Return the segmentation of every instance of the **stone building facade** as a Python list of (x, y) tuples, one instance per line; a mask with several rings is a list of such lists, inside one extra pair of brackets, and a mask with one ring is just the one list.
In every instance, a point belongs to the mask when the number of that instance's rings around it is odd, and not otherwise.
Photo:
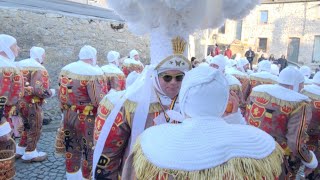
[(196, 46), (197, 47), (194, 51), (194, 55), (201, 57), (205, 56), (206, 46), (217, 43), (220, 45), (230, 45), (237, 39), (241, 40), (245, 48), (242, 50), (245, 51), (247, 47), (252, 46), (255, 51), (262, 48), (266, 55), (274, 54), (278, 59), (283, 53), (289, 60), (301, 64), (316, 65), (320, 64), (320, 1), (275, 1), (264, 1), (261, 5), (256, 7), (247, 17), (240, 21), (235, 21), (227, 20), (224, 25), (224, 26), (219, 29), (202, 31), (195, 33), (194, 37)]

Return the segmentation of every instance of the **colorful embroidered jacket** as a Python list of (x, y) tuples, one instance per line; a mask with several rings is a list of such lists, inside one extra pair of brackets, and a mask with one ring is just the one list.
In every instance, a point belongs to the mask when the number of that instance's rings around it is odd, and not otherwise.
[[(127, 100), (124, 104), (117, 116), (115, 121), (109, 134), (104, 146), (103, 152), (100, 158), (95, 174), (97, 179), (117, 179), (121, 172), (122, 166), (124, 165), (129, 154), (129, 150), (128, 145), (131, 134), (131, 129), (132, 123), (137, 105), (136, 103), (129, 100)], [(101, 132), (103, 126), (107, 117), (113, 108), (116, 100), (111, 100), (106, 97), (101, 101), (98, 110), (98, 115), (95, 121), (94, 140), (97, 141)], [(159, 103), (150, 103), (149, 113), (146, 122), (145, 129), (154, 125), (155, 125), (154, 119), (163, 111)], [(170, 107), (162, 106), (166, 109)]]
[(277, 84), (278, 82), (278, 76), (277, 76), (265, 71), (261, 71), (263, 72), (259, 72), (250, 74), (250, 85), (249, 96), (253, 88), (259, 85), (266, 84)]
[(231, 73), (231, 75), (232, 75), (238, 79), (240, 81), (242, 89), (242, 97), (241, 102), (239, 106), (241, 110), (241, 112), (244, 116), (245, 112), (247, 99), (249, 95), (250, 91), (250, 80), (248, 75), (237, 70), (233, 72), (235, 73)]
[[(11, 122), (9, 118), (11, 113), (15, 112), (15, 107), (23, 95), (24, 94), (23, 79), (19, 70), (14, 63), (10, 60), (4, 57), (0, 56), (0, 82), (1, 80), (0, 87), (0, 136), (8, 133), (8, 130), (10, 133), (10, 127), (7, 121)], [(4, 117), (6, 118), (1, 118)]]
[(92, 114), (96, 114), (97, 110), (100, 100), (104, 97), (105, 93), (103, 89), (105, 82), (105, 78), (102, 70), (98, 66), (94, 67), (82, 61), (77, 61), (66, 66), (62, 68), (59, 79), (59, 98), (61, 105), (61, 109), (70, 109), (76, 112), (81, 113), (85, 115)]
[(305, 162), (310, 163), (312, 160), (312, 155), (306, 147), (307, 130), (311, 117), (311, 109), (308, 103), (309, 99), (306, 96), (285, 88), (279, 85), (261, 85), (254, 88), (250, 96), (250, 101), (247, 107), (246, 120), (251, 125), (259, 128), (270, 134), (279, 144), (283, 149), (286, 156), (292, 155)]
[(128, 58), (129, 59), (125, 59), (123, 64), (122, 66), (122, 70), (126, 77), (133, 71), (137, 71), (135, 72), (140, 73), (142, 72), (144, 68), (143, 64), (139, 61), (138, 61)]
[[(320, 157), (320, 148), (319, 150), (320, 143), (319, 145), (320, 139), (320, 86), (314, 85), (308, 85), (303, 89), (302, 94), (303, 94), (307, 96), (311, 99), (311, 101), (310, 105), (312, 109), (312, 118), (308, 128), (307, 132), (309, 136), (308, 146), (309, 150), (310, 150), (314, 151), (317, 158), (319, 159)], [(320, 169), (318, 165), (317, 171), (316, 174), (320, 173)]]
[(17, 64), (23, 76), (24, 80), (24, 96), (19, 103), (19, 108), (23, 108), (27, 107), (28, 104), (32, 103), (36, 103), (40, 105), (42, 105), (43, 102), (45, 98), (47, 98), (51, 97), (52, 93), (49, 88), (50, 86), (50, 82), (48, 73), (44, 66), (43, 66), (35, 60), (33, 59), (24, 59), (26, 60), (19, 61)]
[(115, 91), (120, 91), (125, 89), (125, 77), (124, 73), (115, 65), (113, 64), (110, 64), (106, 65), (101, 67), (101, 68), (105, 74), (106, 78), (107, 88), (108, 92), (112, 89), (117, 90)]
[(230, 90), (234, 91), (237, 95), (240, 101), (240, 104), (244, 104), (245, 103), (243, 97), (242, 90), (242, 86), (240, 81), (232, 75), (228, 74), (226, 74), (226, 78), (228, 82)]

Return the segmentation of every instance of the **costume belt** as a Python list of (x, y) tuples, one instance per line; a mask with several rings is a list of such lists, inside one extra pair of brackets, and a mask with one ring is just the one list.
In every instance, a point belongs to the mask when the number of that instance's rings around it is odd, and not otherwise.
[(61, 109), (66, 110), (71, 110), (78, 113), (78, 114), (91, 115), (95, 115), (97, 112), (97, 108), (91, 105), (71, 105), (63, 104), (62, 106), (61, 104)]

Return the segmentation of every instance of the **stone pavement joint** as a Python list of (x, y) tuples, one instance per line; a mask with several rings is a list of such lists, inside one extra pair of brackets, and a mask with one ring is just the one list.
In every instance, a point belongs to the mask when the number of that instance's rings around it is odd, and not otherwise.
[(60, 121), (53, 120), (49, 125), (44, 126), (45, 131), (43, 131), (38, 144), (38, 151), (42, 151), (48, 153), (48, 160), (41, 162), (27, 163), (23, 163), (21, 159), (16, 160), (16, 173), (15, 180), (26, 180), (24, 179), (33, 180), (44, 180), (42, 179), (51, 180), (65, 179), (65, 163), (64, 156), (55, 153), (55, 148), (54, 146), (56, 134)]

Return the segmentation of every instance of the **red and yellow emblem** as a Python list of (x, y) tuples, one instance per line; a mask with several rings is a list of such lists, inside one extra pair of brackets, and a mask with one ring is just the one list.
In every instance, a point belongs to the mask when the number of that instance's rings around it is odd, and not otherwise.
[(286, 106), (282, 106), (280, 109), (281, 112), (287, 114), (291, 113), (292, 111), (292, 107)]
[(123, 117), (121, 112), (120, 111), (117, 115), (114, 124), (115, 122), (115, 125), (119, 127), (122, 123), (123, 125), (124, 120), (123, 122)]
[(69, 83), (69, 79), (66, 77), (61, 77), (61, 84), (63, 85), (67, 85)]
[(23, 75), (23, 76), (27, 76), (29, 73), (29, 71), (27, 70), (23, 70), (21, 71)]
[(67, 93), (67, 87), (63, 86), (60, 86), (60, 94), (65, 96)]
[(253, 118), (261, 118), (264, 114), (266, 112), (265, 108), (254, 103), (253, 104), (251, 108), (250, 113)]
[(15, 75), (13, 79), (15, 82), (20, 82), (21, 80), (21, 76), (19, 75)]
[(11, 72), (5, 71), (4, 73), (3, 71), (3, 76), (6, 77), (11, 77), (13, 74), (13, 72)]
[(249, 119), (249, 124), (256, 127), (260, 127), (261, 123), (260, 121), (256, 121), (250, 118)]
[(103, 118), (99, 115), (98, 115), (95, 122), (95, 126), (96, 130), (100, 132), (101, 131), (103, 126), (105, 122), (105, 119)]
[(256, 97), (256, 102), (262, 105), (265, 105), (269, 103), (269, 100), (266, 99), (262, 97)]
[(99, 114), (100, 112), (102, 116), (107, 116), (109, 112), (109, 110), (104, 106), (102, 104), (99, 108)]
[(87, 86), (88, 82), (89, 81), (83, 80), (81, 80), (80, 83), (81, 86)]

